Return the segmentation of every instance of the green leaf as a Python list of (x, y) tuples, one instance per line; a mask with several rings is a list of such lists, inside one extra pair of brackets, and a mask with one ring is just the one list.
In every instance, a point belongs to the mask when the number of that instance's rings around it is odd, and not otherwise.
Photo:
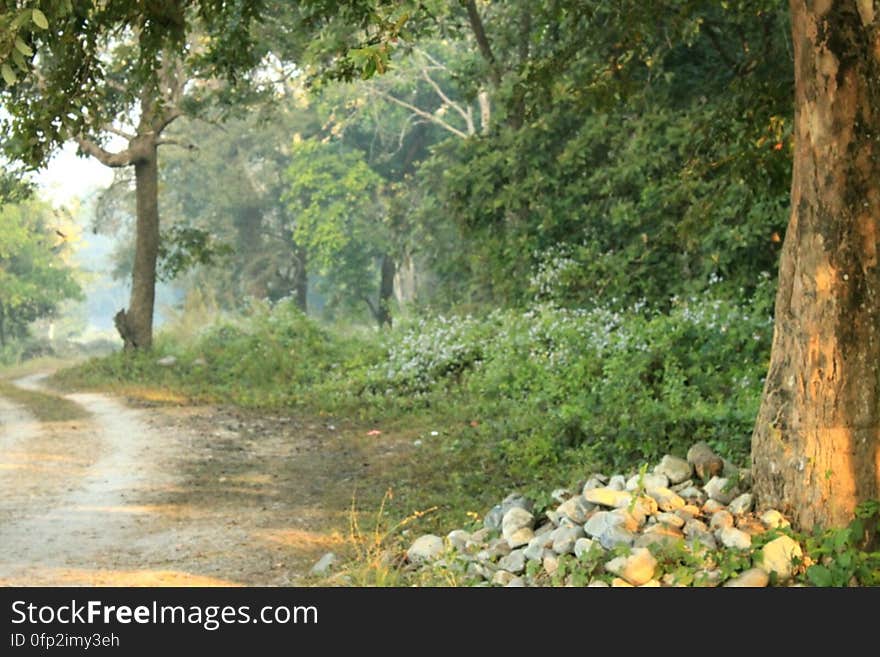
[(0, 67), (0, 73), (7, 85), (12, 86), (17, 82), (17, 77), (13, 70), (7, 63), (3, 63)]
[(49, 25), (48, 21), (44, 13), (39, 9), (35, 8), (32, 12), (32, 19), (34, 24), (38, 27), (42, 29), (48, 29)]
[(809, 567), (806, 572), (807, 577), (813, 585), (821, 587), (828, 587), (833, 585), (833, 577), (831, 571), (824, 566), (816, 564)]
[(23, 55), (29, 57), (33, 56), (34, 52), (20, 37), (16, 37), (15, 42), (15, 48)]
[(16, 50), (12, 50), (12, 58), (15, 64), (24, 72), (28, 72), (29, 69), (27, 63), (21, 53)]

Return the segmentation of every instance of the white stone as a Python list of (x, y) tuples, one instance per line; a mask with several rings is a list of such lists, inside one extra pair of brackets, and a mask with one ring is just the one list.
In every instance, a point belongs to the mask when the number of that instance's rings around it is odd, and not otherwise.
[[(533, 536), (532, 528), (534, 527), (535, 519), (531, 513), (520, 507), (516, 506), (509, 509), (504, 515), (501, 522), (502, 536), (510, 542), (511, 547), (515, 547), (514, 542), (519, 545), (527, 543)], [(510, 541), (514, 536), (516, 536), (516, 540)], [(522, 530), (528, 530), (524, 533)]]
[(509, 588), (517, 588), (526, 586), (525, 580), (521, 577), (515, 577), (509, 581), (505, 586)]
[(672, 512), (685, 506), (685, 500), (679, 495), (667, 488), (663, 487), (653, 488), (648, 490), (648, 495), (652, 497), (657, 503), (659, 510), (667, 512)]
[(654, 469), (655, 472), (666, 476), (669, 480), (671, 484), (678, 484), (686, 480), (691, 476), (692, 470), (692, 466), (684, 459), (670, 455), (665, 455)]
[(608, 583), (602, 580), (596, 579), (592, 579), (587, 586), (588, 587), (605, 588), (609, 587)]
[(559, 558), (557, 554), (551, 552), (544, 555), (542, 562), (543, 569), (547, 574), (551, 576), (555, 574), (559, 567)]
[(647, 548), (634, 548), (629, 556), (622, 556), (611, 560), (605, 564), (605, 570), (620, 577), (633, 586), (639, 586), (652, 579), (658, 562)]
[(625, 489), (626, 479), (623, 475), (618, 474), (611, 477), (608, 482), (607, 487), (612, 489), (621, 491)]
[(506, 538), (506, 541), (510, 548), (514, 549), (526, 545), (534, 538), (534, 534), (533, 530), (527, 527), (523, 527), (510, 533)]
[(177, 358), (172, 355), (168, 355), (157, 360), (156, 363), (161, 366), (166, 367), (174, 366), (177, 362)]
[(465, 551), (467, 545), (472, 539), (471, 534), (461, 529), (456, 529), (448, 533), (446, 538), (452, 548), (458, 551)]
[(666, 488), (669, 484), (669, 479), (665, 474), (651, 473), (646, 473), (643, 475), (639, 474), (631, 477), (625, 484), (625, 490), (632, 492), (640, 489), (645, 490), (649, 490), (653, 488)]
[(732, 514), (726, 510), (722, 510), (714, 513), (710, 521), (710, 529), (715, 530), (720, 530), (734, 526), (734, 519)]
[(759, 568), (753, 568), (745, 571), (736, 577), (724, 583), (724, 587), (736, 587), (759, 588), (766, 587), (769, 582), (769, 576), (765, 571)]
[(693, 485), (691, 485), (678, 491), (677, 491), (680, 496), (688, 500), (696, 500), (702, 503), (707, 497), (705, 493), (700, 489)]
[(682, 528), (685, 523), (684, 519), (674, 513), (663, 512), (656, 515), (656, 520), (661, 523), (677, 528)]
[(778, 510), (770, 509), (763, 512), (760, 517), (761, 522), (768, 528), (772, 529), (788, 527), (790, 524)]
[(779, 581), (785, 581), (793, 575), (795, 567), (792, 562), (794, 559), (803, 560), (803, 552), (798, 542), (787, 536), (781, 536), (769, 542), (762, 548), (760, 566), (769, 573), (775, 573)]
[(720, 530), (718, 536), (724, 546), (733, 549), (745, 550), (751, 548), (751, 536), (745, 532), (733, 527), (728, 527)]
[(630, 493), (606, 487), (593, 489), (584, 492), (584, 496), (585, 500), (591, 503), (606, 507), (617, 508), (626, 506), (632, 501), (632, 496)]
[(445, 551), (444, 540), (440, 537), (432, 534), (426, 534), (416, 539), (406, 553), (408, 560), (412, 563), (421, 563), (435, 559)]
[(722, 510), (726, 510), (726, 506), (720, 502), (714, 499), (709, 499), (703, 504), (702, 509), (703, 513), (710, 515)]

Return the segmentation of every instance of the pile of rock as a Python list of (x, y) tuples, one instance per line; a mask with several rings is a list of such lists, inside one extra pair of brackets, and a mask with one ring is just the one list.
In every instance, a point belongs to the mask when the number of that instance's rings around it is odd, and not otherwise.
[[(536, 518), (533, 502), (514, 492), (485, 515), (482, 529), (471, 533), (457, 528), (444, 538), (428, 534), (415, 539), (405, 555), (412, 568), (456, 568), (475, 584), (524, 586), (549, 582), (558, 572), (562, 558), (593, 562), (591, 586), (680, 586), (676, 573), (663, 573), (656, 556), (674, 549), (687, 551), (699, 563), (688, 582), (706, 586), (767, 586), (772, 580), (778, 584), (790, 583), (797, 568), (803, 567), (803, 552), (798, 542), (783, 533), (754, 547), (752, 540), (770, 530), (783, 529), (789, 525), (780, 512), (772, 509), (754, 512), (748, 470), (741, 470), (719, 457), (703, 442), (691, 447), (685, 460), (668, 454), (649, 472), (645, 469), (630, 476), (593, 474), (579, 486), (579, 493), (558, 489), (551, 494), (559, 505)], [(729, 550), (750, 557), (738, 561), (751, 566), (733, 574), (719, 567), (719, 551)]]

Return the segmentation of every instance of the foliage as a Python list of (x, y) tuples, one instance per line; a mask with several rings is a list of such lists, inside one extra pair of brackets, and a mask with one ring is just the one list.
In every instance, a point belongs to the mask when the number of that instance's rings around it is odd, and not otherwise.
[(372, 298), (378, 277), (378, 261), (388, 250), (388, 237), (384, 223), (381, 199), (381, 178), (368, 166), (360, 152), (344, 148), (343, 144), (312, 139), (293, 142), (286, 174), (288, 187), (283, 196), (293, 221), (293, 239), (307, 251), (310, 263), (325, 280), (325, 291), (332, 294), (331, 303), (355, 305)]
[(863, 586), (880, 586), (880, 500), (864, 502), (858, 507), (853, 521), (846, 527), (819, 531), (807, 540), (807, 552), (816, 563), (807, 567), (805, 575), (808, 582), (815, 586), (834, 587), (849, 586), (855, 584)]
[(63, 300), (80, 298), (81, 292), (72, 270), (62, 259), (67, 247), (64, 236), (58, 230), (58, 222), (53, 226), (52, 209), (38, 201), (32, 200), (14, 204), (0, 205), (0, 345), (5, 345), (9, 339), (25, 337), (30, 323), (39, 318), (53, 315)]

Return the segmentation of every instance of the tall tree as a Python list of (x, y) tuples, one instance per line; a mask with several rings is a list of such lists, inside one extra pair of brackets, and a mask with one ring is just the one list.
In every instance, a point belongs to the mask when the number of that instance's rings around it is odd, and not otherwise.
[(801, 528), (846, 523), (860, 501), (880, 497), (880, 270), (877, 263), (880, 244), (880, 78), (880, 6), (870, 0), (857, 2), (790, 0), (795, 62), (795, 153), (791, 195), (791, 214), (781, 257), (771, 362), (752, 444), (754, 487), (761, 505), (775, 506), (790, 514)]

